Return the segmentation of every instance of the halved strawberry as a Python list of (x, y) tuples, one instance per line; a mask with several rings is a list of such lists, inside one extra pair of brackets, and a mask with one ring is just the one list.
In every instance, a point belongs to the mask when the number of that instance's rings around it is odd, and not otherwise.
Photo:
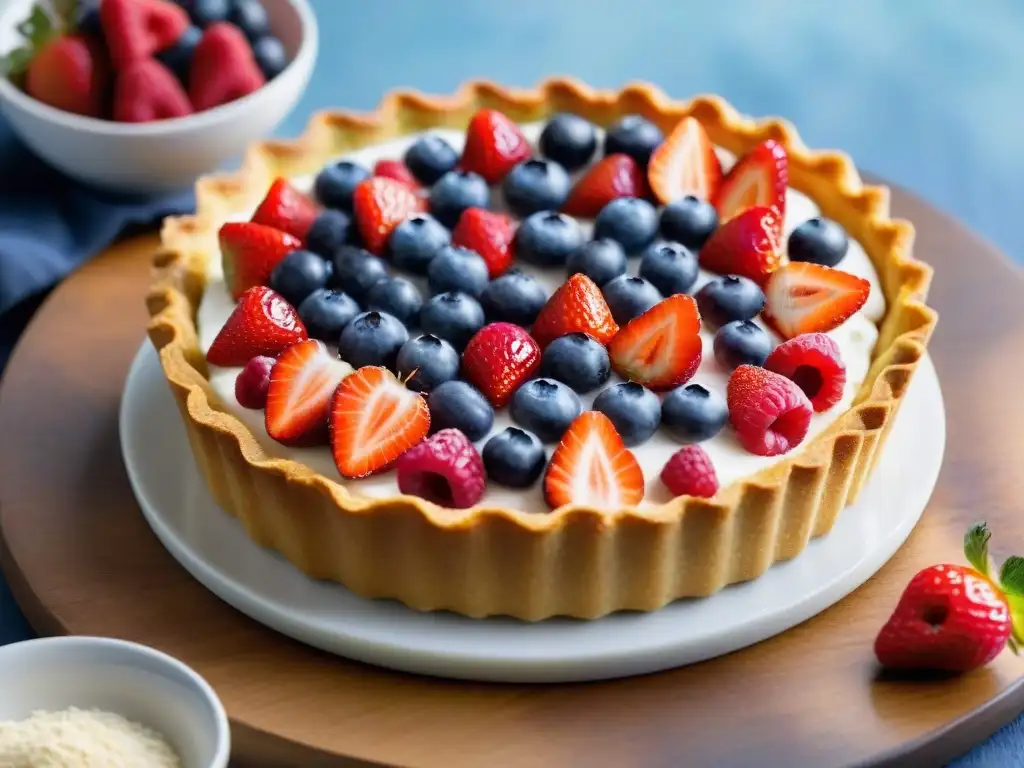
[(492, 280), (504, 273), (512, 264), (514, 259), (513, 240), (515, 229), (512, 221), (508, 216), (478, 208), (468, 208), (461, 215), (452, 233), (452, 244), (473, 250), (483, 258), (488, 268), (489, 276)]
[(408, 185), (393, 178), (377, 176), (366, 179), (357, 185), (353, 194), (353, 210), (357, 225), (367, 250), (377, 254), (382, 253), (392, 231), (410, 215), (426, 210), (426, 201), (422, 199)]
[(722, 169), (714, 148), (702, 125), (694, 117), (687, 117), (679, 122), (663, 143), (654, 150), (649, 161), (647, 172), (650, 187), (655, 197), (661, 204), (666, 205), (689, 195), (708, 201), (714, 200), (722, 180)]
[(776, 234), (782, 222), (773, 207), (758, 207), (749, 208), (718, 228), (701, 249), (698, 256), (700, 265), (703, 269), (725, 275), (737, 275), (748, 278), (762, 285), (773, 271), (789, 260)]
[(340, 473), (346, 478), (360, 478), (387, 468), (408, 450), (423, 440), (429, 432), (430, 417), (425, 398), (409, 389), (386, 368), (367, 365), (344, 378), (338, 386), (331, 401), (328, 425), (333, 458)]
[(267, 285), (272, 271), (287, 254), (302, 247), (302, 242), (294, 236), (276, 228), (250, 222), (229, 222), (222, 225), (218, 234), (225, 283), (233, 298), (237, 300), (247, 289), (259, 285)]
[(769, 139), (756, 146), (736, 163), (721, 183), (716, 197), (712, 200), (719, 214), (720, 221), (724, 223), (745, 210), (755, 206), (774, 207), (778, 212), (779, 227), (776, 233), (776, 240), (781, 239), (781, 226), (785, 213), (785, 199), (788, 182), (788, 158), (785, 148), (776, 141)]
[(531, 329), (531, 334), (543, 350), (555, 338), (576, 332), (586, 333), (602, 344), (607, 344), (619, 330), (601, 290), (590, 278), (577, 272), (558, 288), (540, 311)]
[(612, 200), (621, 197), (638, 197), (644, 194), (644, 182), (642, 172), (634, 159), (626, 154), (612, 154), (595, 163), (574, 186), (562, 208), (565, 213), (576, 217), (593, 218)]
[(278, 178), (273, 183), (251, 218), (251, 222), (267, 225), (287, 232), (303, 241), (309, 229), (320, 212), (314, 201), (291, 185), (286, 179)]
[(640, 383), (655, 391), (663, 391), (677, 387), (689, 380), (697, 370), (702, 358), (702, 341), (699, 334), (700, 318), (694, 298), (684, 294), (675, 294), (633, 319), (618, 332), (607, 347), (613, 369), (623, 378)]
[(307, 331), (295, 310), (283, 297), (269, 288), (256, 285), (245, 292), (208, 349), (206, 357), (208, 363), (218, 366), (243, 366), (252, 358), (258, 356), (276, 356), (289, 345), (307, 338)]
[(265, 408), (265, 425), (268, 436), (285, 445), (309, 445), (325, 441), (327, 437), (327, 420), (332, 397), (340, 381), (352, 371), (352, 367), (331, 354), (323, 342), (309, 338), (291, 345), (281, 352), (271, 370)]
[(471, 119), (467, 128), (466, 139), (460, 163), (461, 170), (474, 172), (483, 177), (489, 185), (497, 184), (519, 162), (532, 156), (532, 150), (528, 141), (518, 126), (504, 114), (492, 109), (480, 109)]
[(861, 308), (867, 300), (871, 286), (867, 280), (840, 270), (808, 262), (794, 262), (781, 267), (772, 274), (765, 286), (766, 305), (762, 316), (783, 338), (790, 339), (805, 333), (827, 332), (838, 327)]
[(381, 159), (374, 165), (373, 176), (391, 178), (402, 182), (414, 189), (419, 189), (419, 184), (409, 169), (401, 160), (393, 159)]
[(480, 390), (494, 407), (504, 407), (523, 382), (534, 374), (541, 362), (541, 350), (529, 333), (519, 326), (504, 321), (486, 325), (470, 339), (463, 353), (462, 368), (465, 378)]
[(642, 470), (634, 455), (628, 450), (609, 418), (599, 411), (586, 411), (571, 423), (553, 454), (544, 477), (544, 498), (553, 510), (568, 504), (616, 511), (638, 505), (644, 497), (645, 485)]

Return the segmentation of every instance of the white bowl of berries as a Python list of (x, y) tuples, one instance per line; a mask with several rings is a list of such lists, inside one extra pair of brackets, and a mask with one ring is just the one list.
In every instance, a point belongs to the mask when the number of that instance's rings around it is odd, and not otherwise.
[(10, 0), (0, 3), (0, 106), (16, 134), (37, 154), (61, 172), (88, 184), (124, 193), (152, 194), (188, 188), (198, 176), (215, 170), (240, 155), (249, 143), (271, 133), (297, 102), (309, 80), (317, 54), (318, 34), (314, 13), (306, 0)]

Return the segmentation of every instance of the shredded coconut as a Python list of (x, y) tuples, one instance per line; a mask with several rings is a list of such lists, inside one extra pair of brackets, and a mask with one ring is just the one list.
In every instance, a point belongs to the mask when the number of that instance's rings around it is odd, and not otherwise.
[(182, 768), (182, 762), (162, 736), (150, 729), (114, 713), (94, 709), (88, 710), (71, 708), (57, 712), (37, 711), (25, 720), (0, 722), (0, 768)]

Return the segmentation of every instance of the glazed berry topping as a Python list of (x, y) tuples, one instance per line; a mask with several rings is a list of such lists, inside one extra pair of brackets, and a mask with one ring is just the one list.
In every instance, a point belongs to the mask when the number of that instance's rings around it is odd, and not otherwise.
[(846, 382), (846, 369), (836, 342), (823, 333), (808, 333), (784, 342), (774, 349), (763, 364), (766, 368), (791, 380), (806, 394), (816, 412), (828, 410), (841, 400)]
[(728, 419), (728, 410), (725, 399), (698, 384), (689, 384), (671, 391), (662, 400), (662, 424), (673, 437), (681, 442), (700, 442), (711, 438), (718, 434)]
[(767, 333), (753, 321), (747, 320), (729, 322), (718, 330), (714, 339), (714, 352), (716, 360), (721, 367), (728, 371), (745, 364), (762, 366), (772, 350), (772, 343)]
[(517, 258), (525, 262), (541, 266), (560, 266), (565, 264), (570, 254), (583, 243), (584, 237), (577, 221), (567, 215), (549, 211), (541, 211), (531, 215), (522, 222), (516, 233), (515, 244)]
[(556, 290), (541, 310), (531, 330), (533, 337), (543, 348), (560, 336), (575, 332), (585, 333), (605, 345), (615, 336), (619, 329), (601, 292), (595, 283), (583, 274), (574, 274)]
[(332, 286), (345, 292), (358, 302), (364, 301), (370, 288), (379, 281), (387, 277), (387, 271), (383, 261), (367, 251), (354, 246), (344, 246), (332, 257), (333, 271)]
[(293, 306), (297, 306), (314, 291), (326, 286), (333, 272), (332, 264), (313, 252), (306, 250), (297, 250), (290, 253), (275, 267), (270, 276), (270, 287), (279, 293)]
[(404, 163), (420, 183), (429, 186), (434, 184), (447, 172), (454, 169), (459, 159), (458, 154), (446, 140), (434, 134), (427, 134), (417, 139), (409, 148), (404, 156)]
[(254, 41), (252, 47), (253, 55), (258, 66), (268, 81), (278, 76), (288, 66), (288, 57), (283, 44), (278, 38), (271, 35), (265, 35)]
[(792, 380), (757, 366), (743, 365), (734, 370), (727, 385), (727, 399), (730, 421), (742, 446), (752, 454), (763, 456), (781, 455), (798, 446), (806, 437), (812, 414), (812, 407), (806, 395)]
[(444, 382), (455, 379), (458, 374), (460, 363), (459, 355), (448, 342), (429, 333), (409, 339), (401, 348), (396, 359), (396, 370), (401, 379), (406, 381), (406, 385), (415, 391), (428, 393)]
[(314, 190), (316, 197), (324, 206), (350, 212), (352, 207), (353, 194), (357, 185), (370, 176), (370, 170), (363, 166), (349, 161), (340, 161), (325, 166), (316, 177), (314, 184)]
[(513, 268), (500, 277), (488, 283), (479, 300), (489, 322), (503, 321), (526, 327), (532, 325), (548, 297), (543, 285), (533, 277), (517, 268)]
[(243, 292), (234, 308), (208, 349), (206, 359), (209, 364), (222, 367), (243, 366), (253, 357), (261, 355), (276, 355), (291, 344), (308, 338), (306, 329), (293, 307), (272, 289), (262, 286), (254, 286)]
[(480, 175), (491, 185), (498, 184), (516, 164), (530, 157), (532, 153), (530, 145), (519, 126), (504, 114), (492, 109), (480, 109), (472, 116), (466, 131), (466, 138), (460, 163), (462, 168)]
[(488, 271), (487, 264), (479, 254), (468, 249), (456, 246), (446, 246), (441, 248), (429, 265), (427, 271), (429, 289), (432, 295), (446, 292), (457, 291), (478, 298), (488, 283)]
[(604, 158), (589, 168), (575, 184), (563, 208), (564, 212), (574, 216), (591, 219), (595, 218), (610, 201), (618, 198), (639, 196), (644, 193), (645, 185), (642, 172), (632, 158), (623, 154), (616, 154)]
[(306, 236), (306, 247), (324, 258), (332, 258), (339, 248), (350, 242), (355, 232), (350, 216), (345, 212), (334, 209), (328, 209), (321, 212), (313, 222)]
[(610, 375), (610, 364), (607, 351), (604, 346), (586, 334), (577, 332), (562, 336), (551, 342), (544, 351), (540, 371), (541, 376), (558, 380), (581, 394), (592, 391), (606, 382)]
[(626, 272), (627, 261), (625, 252), (617, 241), (607, 238), (601, 238), (588, 241), (571, 253), (567, 262), (567, 268), (570, 275), (578, 273), (584, 274), (600, 287)]
[(202, 36), (202, 30), (195, 26), (189, 26), (172, 46), (158, 53), (156, 59), (174, 73), (176, 77), (184, 83), (187, 82), (189, 69), (194, 52)]
[(506, 215), (478, 208), (470, 208), (463, 212), (452, 234), (452, 244), (474, 251), (482, 257), (487, 266), (489, 276), (493, 279), (505, 273), (511, 266), (514, 258), (512, 246), (515, 228), (511, 219)]
[(404, 325), (392, 315), (376, 311), (368, 311), (357, 315), (343, 330), (338, 342), (338, 355), (355, 369), (367, 366), (382, 366), (393, 368), (398, 352), (408, 339), (408, 332)]
[(768, 280), (770, 275), (781, 266), (786, 255), (778, 246), (778, 229), (783, 221), (775, 209), (766, 207), (752, 207), (744, 210), (733, 218), (723, 223), (712, 235), (701, 250), (699, 256), (700, 264), (703, 269), (725, 275), (733, 274), (749, 278), (762, 285)]
[(810, 262), (829, 267), (835, 267), (842, 261), (848, 251), (849, 239), (844, 229), (834, 221), (819, 216), (802, 223), (790, 235), (788, 241), (788, 254), (791, 261), (800, 262)]
[(646, 442), (658, 428), (661, 418), (661, 402), (656, 394), (639, 384), (632, 382), (623, 382), (614, 385), (601, 392), (594, 401), (592, 409), (604, 413), (610, 420), (627, 446), (634, 446)]
[(660, 232), (665, 239), (678, 242), (694, 251), (699, 251), (718, 226), (718, 214), (713, 205), (692, 195), (688, 195), (663, 207), (660, 217)]
[(502, 185), (505, 201), (512, 212), (522, 218), (539, 211), (556, 210), (562, 206), (568, 195), (570, 187), (570, 181), (565, 169), (557, 163), (550, 160), (536, 159), (528, 159), (515, 166), (506, 176)]
[(664, 134), (660, 129), (648, 120), (638, 115), (628, 115), (607, 129), (604, 144), (604, 154), (609, 155), (617, 153), (622, 153), (631, 156), (641, 168), (646, 168), (651, 155), (656, 148), (664, 141)]
[(648, 281), (641, 277), (622, 275), (607, 283), (603, 288), (603, 293), (614, 318), (619, 325), (623, 325), (659, 303), (664, 298), (658, 290)]
[(235, 381), (235, 396), (238, 403), (244, 408), (258, 410), (262, 409), (266, 406), (267, 392), (269, 387), (271, 370), (276, 362), (275, 357), (265, 356), (256, 356), (249, 360), (239, 373)]
[(647, 280), (665, 297), (680, 293), (687, 293), (697, 280), (699, 269), (696, 256), (684, 246), (675, 242), (654, 243), (645, 250), (640, 263), (639, 276)]
[(541, 441), (549, 443), (558, 441), (572, 422), (583, 412), (583, 406), (577, 395), (567, 386), (553, 379), (539, 378), (526, 382), (514, 395), (510, 410), (511, 419), (524, 428), (533, 432)]
[(712, 279), (698, 291), (695, 297), (703, 321), (711, 327), (720, 327), (730, 322), (751, 319), (757, 316), (765, 306), (765, 296), (759, 285), (750, 279), (733, 275)]
[(443, 246), (449, 245), (450, 237), (448, 230), (430, 214), (414, 214), (398, 225), (392, 232), (388, 240), (387, 253), (395, 268), (418, 275), (425, 275), (430, 262)]
[(429, 393), (427, 401), (431, 416), (431, 428), (436, 431), (452, 428), (459, 429), (474, 442), (481, 439), (492, 429), (494, 418), (494, 411), (484, 395), (466, 382), (458, 380), (450, 380), (440, 384)]
[(523, 382), (534, 374), (540, 364), (541, 354), (539, 346), (524, 328), (508, 323), (493, 323), (482, 328), (468, 343), (463, 354), (462, 365), (464, 377), (481, 391), (494, 407), (503, 407)]
[(568, 171), (575, 171), (586, 165), (594, 155), (597, 144), (597, 133), (592, 123), (576, 115), (564, 113), (554, 115), (544, 128), (539, 138), (539, 147), (543, 155), (559, 163)]
[(423, 304), (423, 298), (418, 288), (408, 280), (398, 277), (390, 277), (379, 281), (371, 287), (366, 296), (365, 303), (366, 310), (374, 310), (392, 315), (404, 325), (411, 327), (417, 325), (421, 308)]
[(457, 170), (446, 172), (430, 189), (430, 210), (441, 223), (448, 227), (454, 227), (463, 211), (470, 207), (487, 208), (490, 197), (490, 191), (485, 180), (475, 173)]
[(540, 476), (544, 469), (546, 459), (543, 445), (539, 439), (530, 432), (514, 427), (509, 427), (490, 438), (485, 445), (482, 452), (482, 459), (488, 476), (492, 481), (511, 488), (526, 488), (532, 485)]
[(408, 168), (401, 160), (391, 159), (381, 159), (374, 165), (373, 174), (375, 176), (387, 177), (401, 182), (415, 190), (419, 190), (419, 184), (417, 180)]
[(336, 345), (344, 327), (361, 311), (358, 303), (344, 292), (321, 288), (312, 292), (298, 307), (298, 313), (306, 327), (310, 337)]
[(485, 323), (484, 313), (479, 303), (472, 297), (466, 294), (457, 292), (448, 292), (433, 296), (426, 302), (420, 312), (420, 327), (424, 332), (433, 334), (448, 341), (457, 350), (462, 350), (468, 341)]
[(188, 13), (193, 23), (199, 27), (204, 28), (214, 23), (228, 20), (231, 10), (231, 0), (179, 0), (178, 4), (182, 6)]
[(654, 207), (648, 201), (635, 197), (623, 197), (611, 201), (601, 210), (595, 221), (594, 238), (610, 238), (619, 242), (628, 255), (638, 254), (651, 244), (658, 232), (658, 216)]
[(678, 450), (668, 461), (662, 470), (660, 477), (663, 483), (674, 496), (692, 496), (708, 498), (713, 497), (718, 490), (718, 479), (711, 461), (704, 449), (698, 445), (688, 445)]
[(267, 11), (259, 0), (232, 0), (232, 5), (229, 17), (229, 21), (244, 32), (251, 42), (268, 34), (270, 29)]
[(398, 461), (396, 467), (398, 488), (403, 494), (414, 495), (448, 508), (470, 508), (479, 501), (487, 487), (484, 464), (473, 443), (459, 429), (446, 429), (438, 432), (405, 453)]
[(388, 239), (393, 231), (410, 216), (425, 211), (426, 203), (413, 188), (404, 182), (390, 177), (376, 176), (359, 183), (353, 194), (353, 217), (365, 248), (375, 254), (381, 254), (385, 251)]

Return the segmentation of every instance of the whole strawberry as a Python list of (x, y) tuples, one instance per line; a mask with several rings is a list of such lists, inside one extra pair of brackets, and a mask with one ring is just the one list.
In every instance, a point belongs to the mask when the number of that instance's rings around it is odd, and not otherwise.
[(965, 555), (972, 568), (951, 563), (929, 567), (915, 575), (904, 591), (895, 610), (876, 638), (874, 649), (878, 661), (885, 667), (893, 669), (920, 669), (953, 672), (966, 672), (990, 663), (1008, 644), (1015, 654), (1024, 637), (1013, 625), (1014, 602), (1018, 612), (1024, 607), (1024, 557), (1010, 557), (1003, 564), (997, 579), (993, 576), (988, 550), (990, 534), (984, 522), (970, 528), (964, 540)]
[(486, 326), (476, 333), (468, 343), (463, 354), (462, 367), (465, 378), (482, 392), (494, 407), (503, 407), (523, 382), (530, 378), (536, 371), (541, 362), (541, 348), (525, 329), (510, 323), (498, 322)]

